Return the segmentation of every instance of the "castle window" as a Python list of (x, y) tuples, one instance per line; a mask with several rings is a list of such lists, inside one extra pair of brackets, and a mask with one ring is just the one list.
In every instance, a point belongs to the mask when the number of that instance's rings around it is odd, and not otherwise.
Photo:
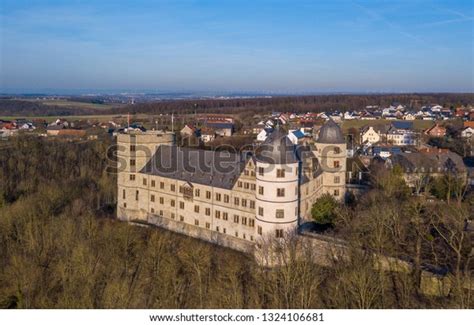
[(163, 216), (164, 212), (163, 214), (163, 210), (160, 210), (159, 213), (160, 216)]
[(249, 189), (249, 183), (247, 182), (244, 183), (244, 188), (247, 189)]
[(175, 219), (175, 213), (171, 213), (171, 218), (174, 219)]
[(159, 198), (159, 202), (162, 206), (164, 203), (164, 198), (162, 197)]
[(215, 212), (215, 217), (216, 219), (220, 219), (220, 212), (221, 211), (217, 210)]
[(283, 188), (277, 188), (277, 197), (284, 197), (285, 195), (285, 189)]
[(221, 201), (221, 194), (220, 193), (216, 193), (215, 198), (216, 196), (216, 201)]
[(210, 223), (206, 222), (206, 228), (209, 229), (210, 229)]
[(239, 203), (239, 199), (240, 198), (236, 197), (234, 199), (234, 205), (237, 205), (238, 207)]
[(223, 228), (223, 233), (226, 234), (226, 228)]
[(340, 154), (341, 151), (339, 147), (334, 147), (334, 153), (336, 154)]
[(147, 179), (145, 178), (143, 178), (143, 185), (145, 185), (146, 187), (147, 183)]
[(247, 225), (247, 217), (242, 217), (242, 225)]
[(275, 215), (275, 217), (279, 219), (284, 218), (284, 210), (282, 209), (277, 209)]
[(259, 235), (262, 235), (262, 227), (260, 226), (259, 225), (257, 229), (259, 230), (257, 230)]
[(210, 216), (211, 215), (211, 211), (210, 208), (205, 208), (205, 214), (206, 216)]
[(175, 207), (175, 200), (171, 200), (171, 201), (170, 204), (171, 202), (171, 207)]
[(242, 182), (240, 181), (238, 181), (238, 187), (241, 188), (242, 186)]
[(124, 208), (128, 207), (127, 206), (126, 202), (124, 202)]
[(127, 190), (123, 189), (123, 199), (126, 199), (126, 191)]
[(283, 169), (277, 169), (277, 178), (284, 178), (285, 176), (285, 170)]
[(130, 181), (134, 181), (135, 179), (135, 175), (134, 174), (130, 174)]
[(234, 215), (234, 223), (239, 223), (239, 216), (238, 215)]
[(228, 220), (228, 213), (227, 212), (223, 212), (223, 216), (222, 219), (226, 221)]
[(256, 184), (251, 184), (251, 190), (253, 190), (253, 192), (256, 188)]
[(340, 162), (339, 161), (335, 161), (333, 162), (334, 168), (339, 168), (340, 166)]
[(251, 234), (250, 239), (252, 241), (254, 241), (254, 238)]
[(250, 173), (252, 177), (255, 177), (256, 176), (255, 171), (251, 171), (251, 173)]
[(170, 188), (172, 192), (175, 192), (175, 185), (173, 184), (171, 184)]
[(151, 195), (150, 200), (151, 202), (155, 202), (155, 196), (153, 195)]
[(206, 191), (206, 199), (211, 199), (211, 192), (210, 191)]
[(151, 187), (155, 187), (155, 180), (151, 180)]
[(136, 145), (130, 145), (130, 150), (131, 152), (135, 152), (136, 150)]
[(194, 206), (194, 211), (195, 213), (199, 213), (199, 206), (197, 205)]
[(136, 160), (134, 159), (130, 159), (130, 166), (136, 166)]
[(259, 167), (258, 170), (259, 175), (262, 176), (264, 175), (264, 168), (263, 167)]
[(216, 231), (219, 232), (220, 231), (219, 226), (216, 226)]
[(180, 221), (183, 222), (184, 220), (184, 216), (180, 215)]
[(199, 220), (197, 219), (196, 218), (194, 224), (197, 226), (199, 226)]
[(242, 199), (241, 203), (242, 207), (246, 207), (247, 205), (247, 200), (246, 199)]
[(245, 176), (249, 176), (249, 172), (246, 168), (246, 170), (244, 170), (244, 174)]
[(264, 190), (263, 186), (259, 186), (259, 194), (262, 195), (264, 194)]
[(185, 205), (184, 202), (179, 202), (179, 205), (180, 209), (184, 209)]
[(335, 195), (333, 196), (339, 196), (339, 190), (337, 189), (335, 189), (333, 194)]
[(276, 238), (283, 238), (283, 229), (276, 229)]
[(238, 237), (238, 232), (236, 231), (235, 233), (235, 237)]
[(251, 200), (250, 201), (250, 207), (251, 209), (255, 209), (255, 201)]
[(340, 182), (340, 177), (339, 176), (335, 176), (334, 178), (334, 182), (335, 184), (339, 184)]
[(136, 190), (136, 193), (135, 198), (137, 202), (139, 198), (139, 192), (140, 191)]
[(151, 208), (151, 213), (154, 213), (155, 212), (154, 208)]
[(164, 189), (164, 182), (160, 182), (160, 189)]
[(249, 218), (249, 227), (252, 227), (252, 229), (255, 225), (255, 220), (253, 218)]
[(230, 200), (229, 195), (225, 194), (224, 194), (224, 203), (229, 203), (229, 198)]
[(196, 197), (200, 197), (200, 189), (195, 189), (195, 195)]
[(258, 212), (259, 216), (263, 216), (264, 212), (264, 211), (263, 207), (259, 207), (258, 210)]

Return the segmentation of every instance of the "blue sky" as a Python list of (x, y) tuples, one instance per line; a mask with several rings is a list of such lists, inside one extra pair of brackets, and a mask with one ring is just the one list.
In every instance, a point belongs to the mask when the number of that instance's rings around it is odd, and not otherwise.
[(46, 0), (40, 1), (0, 0), (0, 88), (4, 91), (78, 90), (85, 89), (109, 90), (198, 91), (234, 92), (245, 91), (285, 93), (348, 91), (354, 92), (427, 91), (474, 91), (474, 1), (363, 1), (235, 0), (91, 1), (73, 1)]

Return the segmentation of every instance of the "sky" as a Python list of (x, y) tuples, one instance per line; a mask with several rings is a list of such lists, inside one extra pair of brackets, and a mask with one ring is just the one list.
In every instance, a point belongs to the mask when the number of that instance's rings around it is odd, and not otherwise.
[(403, 1), (287, 0), (166, 0), (158, 1), (144, 0), (122, 1), (0, 0), (0, 92), (48, 91), (115, 90), (134, 92), (163, 92), (172, 91), (297, 93), (340, 92), (422, 92), (426, 91), (469, 92), (474, 91), (474, 1), (454, 1), (407, 0)]

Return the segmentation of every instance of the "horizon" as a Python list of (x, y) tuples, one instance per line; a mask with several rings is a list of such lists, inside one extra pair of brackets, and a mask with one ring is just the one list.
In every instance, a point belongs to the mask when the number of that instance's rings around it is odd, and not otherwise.
[(65, 95), (112, 92), (147, 93), (199, 93), (217, 96), (231, 93), (271, 95), (398, 93), (471, 93), (474, 89), (473, 59), (474, 55), (473, 8), (470, 1), (452, 1), (448, 3), (433, 1), (382, 3), (375, 1), (340, 1), (333, 3), (282, 0), (278, 1), (161, 1), (151, 4), (145, 1), (94, 2), (90, 0), (72, 3), (60, 0), (36, 1), (7, 0), (2, 3), (0, 19), (0, 94), (39, 93)]

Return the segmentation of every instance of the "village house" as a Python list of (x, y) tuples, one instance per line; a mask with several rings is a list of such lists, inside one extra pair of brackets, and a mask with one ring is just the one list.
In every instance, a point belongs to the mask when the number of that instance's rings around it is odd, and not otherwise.
[(444, 137), (446, 134), (447, 129), (437, 123), (432, 126), (424, 131), (425, 134), (432, 137)]

